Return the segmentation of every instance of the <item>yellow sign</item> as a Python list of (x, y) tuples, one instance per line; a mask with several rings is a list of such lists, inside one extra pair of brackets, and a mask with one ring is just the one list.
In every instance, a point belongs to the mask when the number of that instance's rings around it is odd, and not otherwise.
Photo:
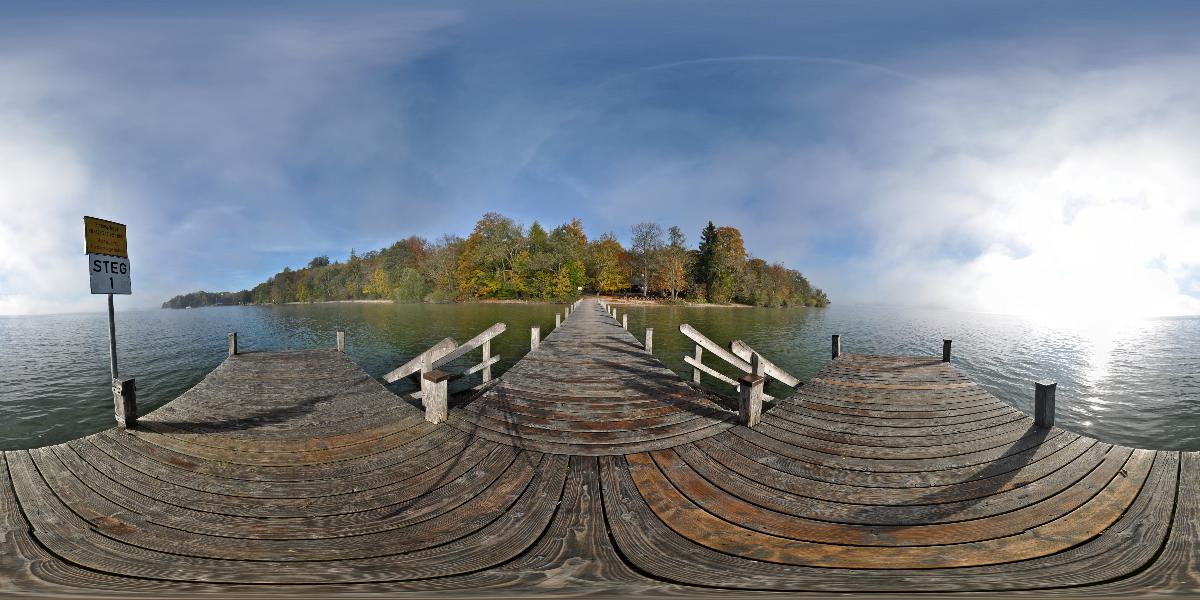
[(92, 217), (84, 216), (85, 230), (85, 253), (92, 254), (100, 254), (128, 258), (126, 231), (126, 225)]

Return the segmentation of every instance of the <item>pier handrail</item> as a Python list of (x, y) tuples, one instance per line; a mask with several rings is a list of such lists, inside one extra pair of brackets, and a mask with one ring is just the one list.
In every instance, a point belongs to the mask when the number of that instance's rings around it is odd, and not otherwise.
[[(758, 353), (766, 375), (790, 387), (795, 387), (800, 384), (800, 380), (778, 367)], [(752, 361), (752, 355), (757, 352), (742, 340), (734, 340), (730, 342), (730, 350), (740, 358), (748, 363)]]
[[(501, 359), (499, 355), (491, 355), (490, 340), (506, 330), (506, 323), (497, 323), (459, 346), (452, 338), (447, 338), (382, 377), (384, 381), (390, 383), (405, 377), (419, 374), (420, 390), (409, 395), (412, 399), (421, 400), (426, 412), (426, 420), (436, 424), (447, 419), (448, 382), (482, 371), (482, 386), (491, 383), (491, 367)], [(481, 362), (456, 375), (442, 371), (441, 367), (482, 346), (482, 358)]]
[[(761, 373), (790, 387), (798, 386), (801, 381), (764, 358), (741, 340), (734, 340), (730, 345), (732, 350), (726, 350), (705, 336), (689, 324), (685, 323), (679, 326), (680, 332), (696, 343), (694, 356), (683, 356), (684, 362), (694, 367), (693, 382), (699, 383), (699, 374), (703, 372), (734, 387), (740, 393), (743, 384), (702, 363), (703, 350), (707, 350), (744, 373), (750, 375), (754, 375), (753, 358), (757, 353)], [(763, 398), (769, 400), (776, 398), (764, 393)]]
[(381, 377), (386, 383), (392, 383), (406, 377), (419, 373), (428, 358), (435, 360), (448, 353), (458, 346), (458, 342), (448, 336), (430, 348), (414, 357), (403, 365)]
[[(506, 323), (497, 323), (480, 333), (463, 344), (459, 345), (451, 338), (445, 338), (433, 347), (410, 360), (403, 365), (383, 376), (383, 380), (389, 384), (405, 377), (421, 372), (437, 369), (475, 349), (488, 343), (495, 337), (506, 330)], [(482, 362), (468, 369), (463, 375), (473, 374), (499, 361), (499, 355), (490, 356), (490, 352), (486, 352)]]

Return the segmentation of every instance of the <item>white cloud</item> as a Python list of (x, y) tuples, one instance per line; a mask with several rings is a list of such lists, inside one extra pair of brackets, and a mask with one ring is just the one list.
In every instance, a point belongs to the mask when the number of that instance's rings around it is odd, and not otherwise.
[(439, 46), (438, 31), (462, 18), (456, 11), (411, 10), (362, 14), (246, 15), (225, 17), (25, 20), (21, 30), (0, 25), (0, 253), (0, 314), (94, 310), (98, 305), (88, 297), (80, 220), (85, 213), (129, 224), (135, 294), (126, 305), (154, 306), (173, 294), (201, 287), (224, 289), (259, 279), (270, 252), (306, 251), (317, 241), (340, 247), (350, 229), (343, 214), (334, 220), (306, 213), (315, 204), (336, 215), (339, 198), (309, 197), (324, 192), (305, 176), (327, 178), (329, 190), (346, 180), (371, 178), (381, 155), (394, 159), (403, 156), (405, 121), (386, 76)]
[[(1157, 54), (1100, 66), (1077, 65), (1055, 72), (1002, 67), (983, 76), (954, 74), (926, 79), (927, 85), (910, 88), (899, 101), (907, 108), (897, 127), (908, 134), (886, 152), (886, 166), (875, 173), (863, 193), (878, 200), (863, 213), (879, 239), (867, 268), (884, 279), (875, 293), (931, 304), (952, 305), (987, 311), (1071, 315), (1200, 314), (1200, 298), (1185, 293), (1200, 262), (1200, 90), (1200, 62), (1191, 54)], [(960, 242), (973, 249), (955, 260), (942, 262), (947, 246)]]
[[(531, 40), (507, 41), (501, 29), (522, 18), (473, 14), (468, 28), (449, 29), (465, 19), (458, 12), (401, 10), (376, 15), (328, 14), (54, 22), (22, 32), (0, 29), (0, 313), (49, 312), (90, 306), (78, 245), (80, 216), (89, 213), (130, 223), (137, 303), (154, 304), (185, 289), (248, 286), (282, 266), (279, 256), (383, 244), (412, 233), (464, 232), (484, 210), (501, 210), (527, 222), (583, 217), (589, 232), (626, 231), (643, 219), (682, 225), (693, 241), (706, 220), (741, 228), (752, 253), (802, 269), (837, 302), (901, 302), (1003, 312), (1200, 313), (1200, 59), (1192, 40), (1158, 39), (1153, 47), (1116, 28), (1032, 32), (1021, 38), (921, 44), (920, 54), (890, 57), (884, 67), (817, 57), (680, 57), (676, 47), (651, 57), (610, 59), (612, 40), (603, 36), (551, 56)], [(426, 64), (417, 63), (465, 31), (478, 37)], [(548, 18), (546, 28), (568, 36), (579, 23)]]
[[(903, 303), (998, 312), (1064, 315), (1200, 314), (1200, 60), (1196, 52), (1133, 52), (1097, 55), (1029, 39), (975, 46), (966, 55), (951, 48), (909, 59), (897, 68), (918, 78), (864, 77), (857, 70), (842, 77), (812, 77), (807, 69), (791, 74), (769, 71), (764, 76), (793, 78), (813, 89), (785, 90), (769, 102), (792, 102), (793, 109), (773, 118), (772, 126), (713, 132), (681, 122), (659, 121), (662, 128), (703, 139), (701, 147), (651, 155), (636, 151), (620, 163), (613, 184), (597, 193), (602, 202), (628, 214), (653, 206), (662, 220), (711, 219), (742, 227), (752, 252), (802, 268), (837, 301)], [(675, 79), (709, 81), (712, 86), (736, 86), (730, 75), (701, 68)], [(767, 101), (754, 96), (729, 109), (750, 111)], [(824, 265), (805, 268), (825, 256)]]
[(0, 178), (0, 204), (3, 216), (0, 220), (0, 314), (18, 314), (36, 312), (63, 312), (83, 309), (86, 305), (78, 290), (87, 286), (86, 258), (83, 254), (82, 217), (89, 209), (85, 195), (89, 180), (87, 171), (69, 145), (23, 125), (15, 119), (0, 118), (0, 163), (5, 171)]

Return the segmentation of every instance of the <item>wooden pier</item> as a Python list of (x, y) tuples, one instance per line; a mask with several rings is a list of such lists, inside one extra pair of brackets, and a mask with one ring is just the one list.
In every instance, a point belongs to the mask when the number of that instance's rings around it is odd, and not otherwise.
[(686, 382), (656, 360), (606, 307), (586, 299), (509, 371), (477, 392), (452, 400), (445, 422), (433, 423), (336, 350), (234, 354), (192, 389), (127, 429), (116, 428), (57, 446), (4, 452), (0, 472), (0, 592), (90, 596), (193, 592), (319, 594), (412, 592), (424, 595), (722, 593), (733, 591), (877, 592), (1026, 591), (1037, 594), (1093, 597), (1200, 592), (1200, 453), (1155, 451), (1117, 446), (1034, 421), (986, 392), (941, 357), (887, 357), (841, 354), (810, 380), (765, 407), (757, 425), (739, 425), (739, 405)]

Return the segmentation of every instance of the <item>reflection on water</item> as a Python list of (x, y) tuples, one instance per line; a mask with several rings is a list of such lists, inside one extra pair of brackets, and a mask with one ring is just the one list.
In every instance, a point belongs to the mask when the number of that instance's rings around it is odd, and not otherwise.
[[(692, 369), (681, 360), (693, 344), (678, 332), (678, 324), (687, 321), (720, 344), (740, 338), (804, 381), (829, 361), (829, 334), (840, 333), (845, 353), (940, 355), (942, 338), (954, 339), (954, 362), (992, 393), (1029, 414), (1035, 379), (1057, 380), (1058, 425), (1109, 441), (1151, 448), (1200, 449), (1200, 317), (1151, 319), (1132, 322), (1068, 323), (1018, 317), (908, 308), (834, 306), (827, 309), (777, 309), (629, 307), (631, 332), (641, 340), (646, 326), (655, 328), (655, 355), (687, 379)], [(123, 373), (137, 376), (141, 411), (154, 409), (190, 388), (225, 357), (225, 333), (237, 329), (243, 351), (333, 347), (335, 329), (347, 330), (347, 351), (371, 376), (379, 376), (448, 335), (461, 342), (495, 322), (506, 321), (510, 330), (493, 341), (493, 351), (503, 357), (493, 372), (502, 373), (528, 350), (530, 325), (539, 325), (544, 333), (552, 330), (556, 305), (440, 305), (328, 304), (118, 312), (119, 355)], [(104, 429), (113, 423), (108, 391), (106, 325), (103, 313), (25, 317), (0, 317), (0, 344), (7, 358), (0, 366), (0, 448), (13, 449), (59, 442)], [(721, 393), (730, 393), (706, 377), (706, 383)]]

